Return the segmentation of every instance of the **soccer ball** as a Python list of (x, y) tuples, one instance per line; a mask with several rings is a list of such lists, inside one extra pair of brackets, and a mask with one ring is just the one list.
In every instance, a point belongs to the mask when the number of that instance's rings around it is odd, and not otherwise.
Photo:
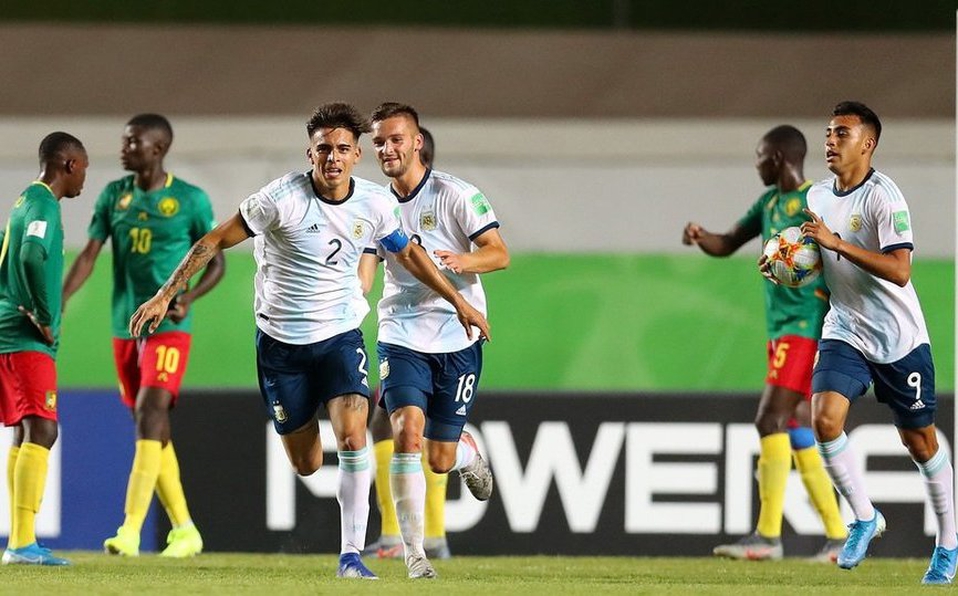
[(771, 275), (783, 285), (796, 288), (807, 285), (819, 276), (822, 268), (820, 248), (812, 239), (805, 236), (798, 227), (790, 227), (781, 231), (766, 242), (763, 252), (769, 264)]

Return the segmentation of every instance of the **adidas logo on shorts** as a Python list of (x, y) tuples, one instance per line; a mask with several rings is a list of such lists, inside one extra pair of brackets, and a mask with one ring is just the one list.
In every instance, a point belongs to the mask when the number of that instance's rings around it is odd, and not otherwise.
[(924, 403), (919, 399), (918, 399), (910, 406), (910, 410), (917, 410), (922, 409), (926, 407)]

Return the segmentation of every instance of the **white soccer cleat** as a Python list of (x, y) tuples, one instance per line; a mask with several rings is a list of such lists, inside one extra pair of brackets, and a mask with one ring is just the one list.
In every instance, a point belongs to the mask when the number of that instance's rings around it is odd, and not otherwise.
[(427, 558), (421, 554), (413, 554), (407, 556), (405, 561), (408, 571), (408, 577), (411, 579), (434, 579), (439, 576)]

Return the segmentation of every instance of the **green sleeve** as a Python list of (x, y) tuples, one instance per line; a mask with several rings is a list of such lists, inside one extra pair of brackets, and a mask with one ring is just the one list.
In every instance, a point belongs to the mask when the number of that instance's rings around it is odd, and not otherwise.
[(91, 221), (88, 227), (88, 237), (96, 240), (105, 241), (111, 234), (111, 227), (110, 212), (111, 214), (114, 198), (114, 184), (109, 184), (101, 193), (95, 205)]
[(765, 208), (769, 193), (765, 193), (756, 201), (752, 205), (743, 217), (738, 220), (737, 225), (752, 236), (759, 236), (762, 232), (762, 225), (763, 211)]
[(45, 264), (47, 252), (39, 242), (23, 242), (20, 253), (20, 261), (23, 269), (25, 282), (25, 289), (32, 303), (23, 306), (34, 311), (39, 323), (43, 325), (50, 325), (52, 321), (52, 315), (50, 308), (49, 291), (47, 287), (45, 271)]
[(196, 209), (194, 215), (194, 219), (191, 226), (191, 238), (194, 243), (212, 230), (216, 226), (211, 203), (208, 196), (205, 192), (198, 190), (196, 197)]

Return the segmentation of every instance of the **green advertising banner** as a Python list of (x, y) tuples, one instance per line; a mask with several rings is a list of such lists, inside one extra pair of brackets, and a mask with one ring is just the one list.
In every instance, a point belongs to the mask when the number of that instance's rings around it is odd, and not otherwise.
[[(515, 254), (509, 269), (484, 276), (493, 341), (485, 347), (482, 387), (493, 389), (617, 390), (636, 391), (757, 391), (764, 382), (765, 339), (762, 282), (751, 257), (715, 259), (696, 254), (672, 255)], [(194, 341), (184, 386), (210, 388), (256, 387), (252, 307), (254, 261), (248, 252), (229, 252), (226, 277), (214, 291), (195, 304)], [(105, 253), (85, 287), (69, 302), (64, 318), (62, 348), (58, 359), (60, 386), (75, 388), (115, 386), (109, 323), (110, 261)], [(939, 390), (954, 390), (954, 268), (952, 260), (917, 259), (912, 277), (921, 299), (932, 340)], [(375, 351), (375, 310), (362, 326), (371, 358)], [(374, 302), (381, 290), (377, 287), (369, 299)]]

